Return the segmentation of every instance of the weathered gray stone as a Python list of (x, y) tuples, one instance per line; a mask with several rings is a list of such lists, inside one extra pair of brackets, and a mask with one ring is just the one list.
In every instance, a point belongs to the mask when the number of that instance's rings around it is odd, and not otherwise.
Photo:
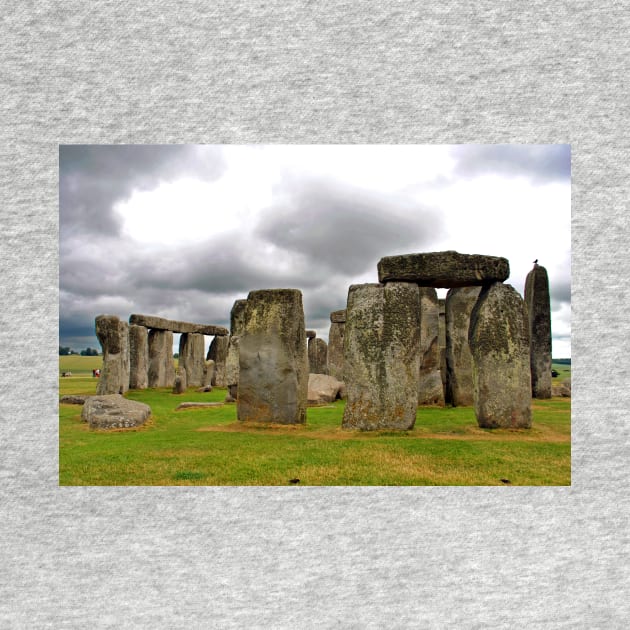
[(91, 429), (117, 429), (132, 428), (143, 425), (151, 415), (151, 409), (147, 404), (125, 399), (122, 395), (116, 394), (102, 395), (92, 396), (87, 399), (83, 407), (81, 416), (83, 421), (88, 422)]
[(129, 327), (130, 376), (129, 379), (129, 389), (146, 389), (148, 385), (149, 354), (148, 349), (148, 329), (143, 326), (132, 324)]
[(313, 373), (309, 374), (307, 399), (308, 405), (316, 405), (325, 404), (333, 402), (337, 399), (344, 384), (333, 377), (324, 374)]
[(193, 333), (211, 336), (215, 336), (227, 335), (229, 332), (225, 327), (212, 325), (200, 324), (170, 320), (161, 317), (136, 314), (132, 314), (129, 319), (129, 323), (144, 326), (150, 329), (163, 330), (178, 333)]
[(439, 307), (436, 289), (429, 287), (419, 287), (420, 303), (420, 347), (421, 357), (418, 382), (418, 405), (444, 405), (444, 392), (440, 368), (439, 333)]
[(208, 353), (206, 359), (215, 361), (215, 373), (211, 384), (220, 387), (227, 387), (226, 370), (226, 362), (229, 344), (229, 336), (215, 336), (209, 347)]
[(447, 376), (446, 359), (446, 334), (445, 311), (445, 299), (438, 299), (438, 303), (439, 327), (438, 342), (440, 358), (440, 372), (443, 390), (446, 404), (451, 401), (446, 400), (446, 380)]
[(345, 323), (332, 322), (329, 331), (329, 339), (327, 357), (327, 368), (328, 374), (334, 377), (338, 380), (343, 381), (344, 371), (344, 339)]
[(309, 369), (310, 373), (317, 374), (327, 374), (327, 352), (328, 348), (326, 342), (320, 338), (310, 338), (308, 344), (308, 349)]
[(315, 330), (314, 330), (306, 330), (306, 336), (309, 340), (317, 337), (316, 332)]
[(535, 264), (533, 269), (529, 272), (526, 278), (524, 298), (528, 308), (530, 337), (530, 359), (532, 382), (532, 394), (534, 398), (541, 399), (551, 398), (552, 392), (551, 368), (552, 358), (551, 314), (548, 275), (546, 269), (542, 266)]
[(195, 333), (185, 333), (180, 336), (179, 351), (179, 366), (186, 370), (187, 381), (188, 387), (197, 387), (202, 385), (205, 363), (204, 354), (204, 335)]
[(347, 429), (373, 430), (382, 429), (411, 429), (415, 422), (418, 396), (418, 377), (420, 365), (420, 312), (419, 289), (415, 284), (394, 282), (386, 285), (374, 284), (353, 285), (349, 288), (344, 343), (344, 372), (347, 400), (341, 427)]
[(567, 379), (558, 385), (552, 385), (552, 396), (565, 397), (571, 397), (571, 380)]
[(378, 264), (379, 282), (399, 281), (414, 282), (421, 286), (440, 287), (446, 288), (488, 284), (497, 281), (501, 282), (509, 277), (509, 263), (506, 258), (480, 255), (461, 254), (455, 251), (445, 251), (441, 252), (420, 253), (383, 257)]
[(531, 382), (529, 352), (529, 328), (527, 308), (523, 299), (512, 286), (498, 283), (483, 288), (472, 312), (469, 331), (469, 343), (473, 361), (474, 408), (479, 426), (483, 428), (529, 428), (531, 424)]
[(215, 364), (214, 360), (210, 359), (205, 362), (202, 384), (202, 387), (207, 388), (212, 386), (212, 383), (215, 379)]
[(239, 421), (270, 422), (288, 424), (305, 423), (308, 379), (308, 364), (302, 295), (298, 289), (271, 289), (250, 292), (247, 301), (244, 328), (239, 347), (239, 375), (237, 407)]
[(90, 397), (89, 395), (65, 395), (60, 398), (59, 403), (62, 404), (71, 404), (82, 405), (85, 403), (86, 399)]
[(175, 379), (175, 369), (173, 357), (173, 333), (169, 331), (153, 329), (149, 331), (148, 339), (149, 351), (149, 387), (153, 388), (162, 387), (172, 387)]
[(331, 323), (345, 323), (347, 315), (347, 309), (343, 309), (335, 311), (330, 313), (330, 319)]
[(129, 363), (128, 324), (117, 317), (112, 315), (100, 315), (95, 318), (95, 330), (103, 351), (103, 367), (97, 387), (97, 395), (116, 394), (122, 394), (128, 391), (130, 367)]
[(180, 365), (177, 369), (173, 389), (173, 394), (184, 394), (187, 389), (187, 372), (185, 368)]
[(230, 335), (226, 360), (226, 379), (228, 390), (226, 397), (226, 401), (231, 402), (235, 402), (238, 396), (239, 366), (239, 348), (240, 338), (244, 329), (247, 300), (236, 300), (232, 308), (230, 316)]
[(448, 402), (455, 406), (470, 406), (474, 405), (473, 382), (473, 362), (468, 340), (471, 313), (478, 299), (481, 288), (477, 286), (454, 288), (449, 290), (446, 299), (446, 329), (447, 397)]

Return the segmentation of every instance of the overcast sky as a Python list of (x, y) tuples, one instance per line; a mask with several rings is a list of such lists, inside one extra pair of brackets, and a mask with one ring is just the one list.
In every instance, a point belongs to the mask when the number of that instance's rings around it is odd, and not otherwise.
[(570, 357), (570, 145), (470, 145), (232, 146), (228, 145), (60, 146), (60, 346), (101, 348), (94, 334), (94, 317), (110, 313), (127, 320), (132, 312), (229, 327), (229, 313), (235, 300), (245, 298), (251, 289), (298, 288), (303, 294), (307, 326), (327, 341), (330, 311), (344, 308), (350, 284), (377, 282), (377, 260), (386, 255), (454, 249), (462, 253), (502, 256), (509, 260), (511, 273), (507, 281), (523, 295), (525, 278), (535, 258), (549, 273), (552, 307), (553, 357)]

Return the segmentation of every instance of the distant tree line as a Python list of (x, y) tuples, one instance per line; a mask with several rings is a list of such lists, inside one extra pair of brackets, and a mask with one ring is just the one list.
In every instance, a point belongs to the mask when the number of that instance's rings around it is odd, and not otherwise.
[(564, 365), (571, 365), (571, 358), (562, 358), (558, 359), (554, 358), (553, 357), (552, 362), (553, 363)]
[(98, 350), (89, 347), (81, 351), (80, 353), (74, 350), (69, 347), (65, 347), (59, 346), (59, 355), (62, 356), (74, 355), (87, 356), (99, 356)]

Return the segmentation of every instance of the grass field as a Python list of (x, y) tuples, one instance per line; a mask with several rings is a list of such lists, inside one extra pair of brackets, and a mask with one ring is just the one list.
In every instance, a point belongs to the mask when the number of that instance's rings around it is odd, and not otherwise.
[[(181, 401), (224, 401), (225, 389), (216, 388), (212, 393), (197, 393), (192, 390), (183, 395), (172, 395), (170, 388), (129, 392), (126, 397), (149, 404), (154, 412), (149, 423), (140, 429), (114, 432), (92, 431), (80, 420), (81, 406), (60, 404), (59, 447), (59, 485), (288, 485), (291, 479), (300, 479), (300, 485), (571, 485), (570, 398), (533, 402), (533, 427), (529, 430), (486, 430), (478, 428), (472, 408), (418, 408), (415, 429), (405, 432), (347, 432), (340, 428), (344, 402), (308, 409), (306, 426), (246, 425), (237, 421), (234, 403), (212, 408), (174, 411)], [(91, 378), (92, 369), (101, 365), (101, 357), (60, 357), (60, 371), (72, 370), (73, 376), (59, 379), (60, 395), (95, 393), (97, 379)], [(557, 366), (564, 378), (570, 376), (570, 366)]]

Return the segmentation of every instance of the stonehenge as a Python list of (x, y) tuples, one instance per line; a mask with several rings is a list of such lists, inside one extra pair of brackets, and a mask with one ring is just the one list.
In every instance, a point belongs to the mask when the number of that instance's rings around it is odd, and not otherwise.
[[(154, 316), (132, 314), (129, 318), (129, 324), (112, 315), (100, 315), (95, 318), (95, 331), (103, 350), (103, 371), (97, 387), (97, 394), (123, 394), (129, 389), (142, 389), (174, 386), (176, 376), (173, 355), (173, 333), (180, 333), (180, 368), (184, 369), (186, 386), (207, 386), (206, 380), (207, 368), (204, 358), (204, 335), (214, 335), (215, 339), (226, 338), (229, 332), (225, 327), (176, 321)], [(215, 345), (227, 348), (227, 338)]]
[(244, 311), (244, 324), (239, 343), (239, 366), (237, 408), (238, 421), (267, 422), (286, 424), (303, 424), (306, 420), (306, 413), (308, 378), (308, 363), (302, 294), (297, 289), (270, 289), (249, 292)]
[[(115, 316), (99, 315), (95, 321), (97, 335), (103, 349), (103, 372), (97, 390), (98, 395), (123, 394), (129, 389), (170, 388), (181, 394), (190, 386), (210, 391), (212, 385), (227, 388), (226, 402), (236, 402), (238, 421), (295, 424), (306, 423), (309, 374), (333, 378), (347, 398), (341, 428), (361, 430), (408, 430), (414, 427), (419, 405), (472, 406), (480, 428), (531, 428), (531, 398), (551, 398), (551, 338), (549, 284), (546, 269), (536, 264), (527, 276), (524, 300), (506, 280), (510, 272), (507, 258), (444, 251), (383, 257), (377, 264), (379, 282), (349, 286), (346, 308), (331, 312), (328, 344), (305, 326), (302, 293), (297, 289), (267, 289), (250, 291), (247, 298), (235, 301), (230, 314), (230, 328), (171, 320), (154, 316), (131, 314), (128, 324)], [(174, 333), (181, 333), (177, 377), (172, 350)], [(214, 337), (204, 358), (204, 334)], [(445, 300), (439, 300), (436, 288), (449, 289)]]
[(551, 328), (551, 315), (548, 274), (545, 268), (535, 263), (533, 268), (526, 277), (524, 296), (528, 308), (530, 339), (530, 355), (532, 390), (532, 397), (539, 399), (547, 399), (552, 397), (551, 365), (552, 359)]

